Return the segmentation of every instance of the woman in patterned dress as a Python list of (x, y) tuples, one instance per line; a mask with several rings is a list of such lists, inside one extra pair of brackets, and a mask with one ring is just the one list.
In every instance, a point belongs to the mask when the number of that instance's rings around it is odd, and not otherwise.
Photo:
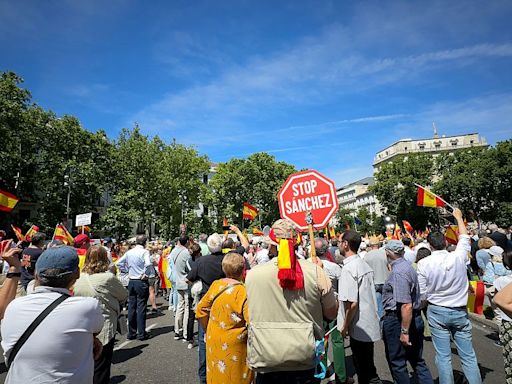
[(197, 319), (206, 331), (207, 384), (225, 384), (232, 383), (249, 384), (253, 382), (254, 374), (246, 364), (247, 346), (246, 348), (247, 335), (248, 312), (246, 290), (242, 282), (245, 260), (239, 253), (227, 253), (222, 262), (222, 269), (227, 277), (215, 281), (198, 304), (196, 312)]

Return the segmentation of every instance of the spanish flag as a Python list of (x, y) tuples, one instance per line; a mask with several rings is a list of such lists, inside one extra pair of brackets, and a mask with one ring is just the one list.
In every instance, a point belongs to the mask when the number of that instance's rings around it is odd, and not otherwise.
[(256, 236), (263, 236), (264, 234), (261, 229), (260, 229), (257, 227), (253, 227), (252, 230), (253, 235)]
[(243, 203), (243, 219), (252, 220), (254, 220), (258, 213), (258, 209), (248, 203)]
[(31, 241), (33, 235), (39, 232), (39, 228), (38, 226), (32, 225), (25, 235), (25, 240), (27, 241)]
[(11, 224), (11, 228), (12, 228), (16, 236), (19, 241), (25, 241), (25, 237), (22, 232), (20, 228), (15, 226)]
[(0, 191), (0, 211), (9, 212), (11, 212), (14, 208), (18, 202), (19, 200), (16, 196), (8, 192), (1, 190)]
[(449, 225), (445, 233), (445, 238), (448, 243), (455, 245), (458, 243), (458, 227), (456, 226)]
[(401, 231), (400, 227), (396, 222), (395, 227), (392, 237), (393, 240), (400, 240), (401, 238)]
[(470, 293), (468, 296), (468, 301), (467, 308), (470, 312), (481, 315), (483, 314), (483, 308), (485, 293), (485, 287), (483, 281), (470, 281)]
[(167, 257), (170, 252), (170, 248), (169, 247), (165, 249), (164, 250), (159, 260), (158, 266), (158, 270), (160, 277), (160, 284), (162, 289), (168, 289), (172, 287), (172, 283), (171, 282), (167, 277), (166, 271), (167, 271), (169, 263)]
[(74, 240), (72, 236), (63, 224), (57, 224), (54, 232), (53, 239), (54, 240), (58, 240), (62, 241), (67, 245), (72, 245), (74, 244)]
[(329, 227), (329, 235), (331, 239), (336, 238), (336, 235), (334, 227)]
[(418, 186), (417, 204), (418, 206), (429, 207), (444, 207), (446, 204), (441, 198), (436, 195), (425, 188), (420, 186)]

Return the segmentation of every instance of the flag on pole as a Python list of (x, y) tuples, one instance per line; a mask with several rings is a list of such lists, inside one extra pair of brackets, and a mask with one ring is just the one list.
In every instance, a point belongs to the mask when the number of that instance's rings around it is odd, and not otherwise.
[(264, 236), (264, 234), (261, 229), (260, 229), (257, 227), (253, 227), (252, 230), (253, 235), (256, 236)]
[(32, 236), (37, 233), (39, 232), (39, 227), (34, 225), (32, 225), (25, 235), (25, 240), (30, 242), (32, 240)]
[(422, 186), (418, 186), (417, 203), (418, 206), (429, 207), (446, 207), (446, 202), (438, 196)]
[(85, 232), (89, 233), (91, 232), (91, 228), (88, 226), (79, 226), (77, 229), (79, 233)]
[(168, 289), (172, 287), (172, 285), (171, 281), (167, 278), (167, 274), (166, 272), (168, 268), (169, 264), (169, 262), (167, 256), (169, 255), (170, 251), (170, 247), (169, 247), (165, 249), (164, 250), (161, 257), (160, 257), (158, 265), (158, 269), (160, 277), (160, 284), (162, 289)]
[(329, 235), (331, 239), (335, 238), (336, 236), (335, 229), (333, 227), (329, 227)]
[(11, 224), (11, 228), (12, 228), (16, 236), (19, 241), (25, 241), (25, 237), (22, 232), (20, 228)]
[(445, 237), (447, 242), (451, 244), (456, 245), (458, 242), (458, 227), (456, 226), (449, 225), (447, 229), (446, 228)]
[(248, 203), (243, 203), (243, 219), (252, 220), (254, 220), (258, 213), (258, 209)]
[(67, 245), (73, 245), (74, 243), (74, 239), (65, 226), (61, 223), (56, 225), (53, 237), (53, 240), (58, 240), (62, 241)]
[(0, 211), (9, 212), (11, 212), (14, 208), (18, 202), (19, 200), (16, 196), (8, 192), (1, 190), (0, 191)]

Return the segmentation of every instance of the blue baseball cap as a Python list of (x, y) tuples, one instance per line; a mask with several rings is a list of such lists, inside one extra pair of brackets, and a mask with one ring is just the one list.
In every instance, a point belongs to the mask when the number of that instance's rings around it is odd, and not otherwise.
[(35, 272), (39, 275), (44, 277), (44, 272), (49, 269), (58, 269), (63, 271), (57, 276), (52, 275), (52, 277), (61, 277), (78, 271), (79, 267), (79, 259), (75, 248), (67, 246), (62, 246), (58, 247), (53, 247), (46, 250), (41, 254), (36, 263)]
[(404, 244), (399, 240), (390, 240), (385, 246), (385, 250), (387, 250), (396, 254), (398, 254), (404, 251)]

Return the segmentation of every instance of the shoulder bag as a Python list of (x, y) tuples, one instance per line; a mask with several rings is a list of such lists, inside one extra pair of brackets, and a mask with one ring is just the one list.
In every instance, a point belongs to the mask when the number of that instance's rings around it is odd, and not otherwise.
[(19, 351), (29, 338), (34, 331), (49, 314), (60, 304), (70, 296), (63, 293), (47, 307), (46, 307), (44, 311), (39, 314), (36, 318), (29, 326), (18, 340), (10, 352), (9, 357), (7, 361), (7, 366), (9, 370), (15, 358)]

